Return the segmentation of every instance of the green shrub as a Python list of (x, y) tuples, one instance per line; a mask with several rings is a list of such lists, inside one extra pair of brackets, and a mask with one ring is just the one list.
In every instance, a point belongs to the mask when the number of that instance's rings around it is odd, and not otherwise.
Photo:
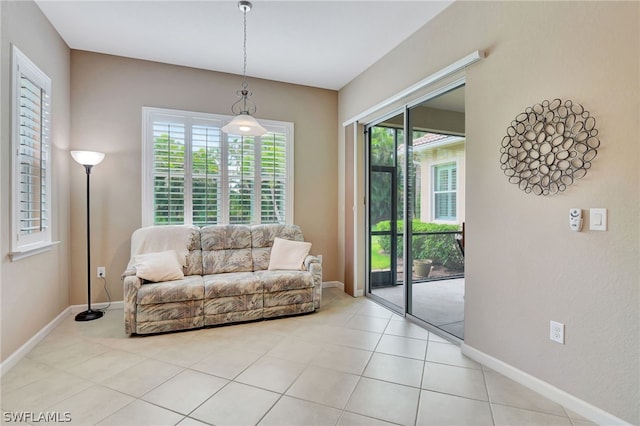
[[(413, 259), (431, 259), (434, 264), (441, 264), (447, 267), (458, 267), (462, 262), (462, 258), (457, 247), (454, 234), (445, 234), (441, 235), (414, 235), (412, 243), (412, 255)], [(432, 223), (425, 223), (418, 220), (413, 220), (412, 225), (413, 233), (430, 232), (444, 232), (459, 231), (460, 227), (456, 225)], [(390, 236), (379, 236), (378, 239), (380, 245), (384, 252), (390, 254), (391, 248), (391, 240)], [(391, 231), (391, 222), (387, 220), (376, 224), (375, 229), (379, 231)], [(397, 256), (403, 257), (403, 248), (402, 239), (398, 239)], [(401, 233), (404, 226), (403, 221), (397, 221), (397, 231)]]

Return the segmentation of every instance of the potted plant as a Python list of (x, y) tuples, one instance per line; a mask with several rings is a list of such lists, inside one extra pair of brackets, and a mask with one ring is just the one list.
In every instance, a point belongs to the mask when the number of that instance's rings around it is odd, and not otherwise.
[(425, 236), (413, 236), (412, 252), (414, 272), (415, 275), (422, 278), (427, 278), (432, 270), (433, 260), (428, 252), (427, 239)]
[(432, 267), (432, 263), (433, 263), (431, 259), (417, 259), (413, 261), (414, 269), (414, 274), (421, 278), (427, 278), (431, 271)]

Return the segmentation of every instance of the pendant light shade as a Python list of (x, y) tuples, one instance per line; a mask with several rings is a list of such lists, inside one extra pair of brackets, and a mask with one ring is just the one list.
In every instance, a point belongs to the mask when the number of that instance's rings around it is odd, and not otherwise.
[(254, 117), (247, 113), (241, 113), (226, 125), (222, 127), (223, 131), (230, 134), (235, 134), (243, 136), (263, 136), (268, 131), (258, 123)]
[(251, 93), (248, 89), (248, 84), (246, 80), (247, 52), (246, 54), (247, 35), (246, 14), (252, 9), (252, 4), (246, 0), (241, 0), (238, 4), (239, 9), (243, 12), (243, 33), (244, 37), (243, 44), (244, 63), (243, 68), (243, 82), (240, 90), (237, 92), (239, 99), (232, 105), (231, 110), (236, 116), (231, 122), (221, 128), (224, 132), (244, 136), (263, 136), (268, 130), (261, 126), (253, 116), (257, 109), (256, 105), (249, 99)]

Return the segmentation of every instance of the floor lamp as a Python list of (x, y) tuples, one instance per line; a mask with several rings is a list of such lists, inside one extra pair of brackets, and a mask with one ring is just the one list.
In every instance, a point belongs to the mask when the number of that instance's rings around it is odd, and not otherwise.
[(86, 151), (71, 151), (71, 155), (75, 161), (84, 166), (86, 173), (86, 213), (87, 235), (87, 288), (88, 296), (87, 300), (88, 306), (88, 310), (78, 313), (75, 317), (75, 321), (89, 321), (101, 318), (105, 314), (101, 311), (91, 309), (91, 282), (90, 229), (90, 175), (92, 167), (100, 163), (104, 159), (105, 153)]

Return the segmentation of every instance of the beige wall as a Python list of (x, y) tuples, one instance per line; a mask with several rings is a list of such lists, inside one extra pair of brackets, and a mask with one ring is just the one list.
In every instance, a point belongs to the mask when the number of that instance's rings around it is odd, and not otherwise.
[[(466, 94), (466, 122), (467, 150), (465, 343), (631, 423), (640, 424), (639, 366), (640, 186), (639, 102), (640, 2), (456, 2), (339, 92), (340, 123), (477, 49), (486, 49), (489, 57), (467, 69)], [(513, 118), (529, 105), (556, 97), (580, 102), (595, 116), (603, 145), (587, 176), (556, 197), (538, 197), (526, 194), (508, 183), (499, 166), (499, 144)], [(608, 232), (585, 231), (578, 233), (569, 231), (567, 215), (570, 208), (607, 207), (609, 212)], [(549, 320), (566, 323), (566, 345), (559, 345), (548, 340)]]
[[(33, 2), (13, 2), (1, 1), (0, 6), (2, 23), (1, 28), (0, 93), (1, 128), (0, 133), (0, 171), (1, 238), (0, 243), (2, 260), (0, 289), (1, 321), (1, 356), (2, 362), (69, 306), (68, 289), (69, 242), (69, 130), (70, 111), (69, 96), (70, 85), (69, 49)], [(10, 109), (11, 47), (12, 42), (52, 79), (51, 139), (52, 149), (52, 235), (54, 240), (61, 241), (51, 251), (13, 262), (10, 260), (11, 156)]]
[[(93, 169), (91, 180), (92, 190), (92, 262), (94, 266), (106, 265), (108, 286), (114, 300), (122, 300), (122, 286), (120, 277), (129, 259), (130, 235), (141, 223), (141, 107), (148, 106), (230, 115), (229, 109), (241, 84), (241, 77), (189, 68), (73, 50), (71, 56), (72, 87), (71, 91), (72, 113), (71, 145), (75, 149), (99, 150), (106, 153), (105, 160)], [(248, 79), (258, 109), (257, 118), (295, 122), (295, 167), (294, 222), (301, 226), (307, 240), (313, 242), (312, 253), (323, 255), (323, 277), (325, 281), (338, 279), (337, 254), (337, 177), (338, 173), (337, 134), (337, 92), (264, 80)], [(84, 226), (72, 227), (71, 304), (82, 303), (85, 297)], [(84, 223), (84, 183), (82, 168), (72, 168), (71, 191), (71, 223)], [(101, 285), (95, 285), (95, 300), (104, 301), (106, 297)]]

